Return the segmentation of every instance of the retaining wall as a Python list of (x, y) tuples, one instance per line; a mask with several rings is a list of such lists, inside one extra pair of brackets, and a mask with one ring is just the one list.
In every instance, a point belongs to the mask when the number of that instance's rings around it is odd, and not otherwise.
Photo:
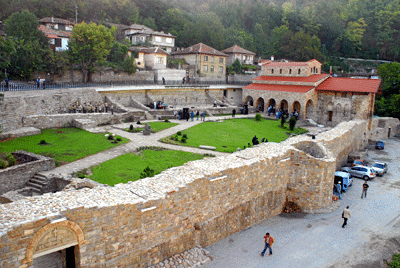
[[(34, 256), (44, 252), (50, 252), (52, 248), (62, 248), (64, 241), (75, 241), (77, 259), (82, 267), (145, 267), (198, 245), (207, 246), (236, 232), (243, 230), (268, 218), (280, 214), (286, 201), (293, 201), (304, 209), (317, 209), (331, 205), (334, 172), (338, 161), (334, 156), (343, 156), (343, 152), (362, 145), (358, 135), (366, 129), (366, 121), (356, 121), (339, 124), (335, 129), (320, 135), (314, 140), (307, 136), (301, 136), (289, 139), (282, 143), (264, 143), (254, 147), (222, 157), (217, 157), (190, 162), (182, 166), (169, 169), (154, 177), (108, 187), (99, 187), (74, 191), (67, 191), (35, 197), (0, 206), (0, 267), (31, 267)], [(51, 243), (47, 242), (46, 238), (52, 238)]]

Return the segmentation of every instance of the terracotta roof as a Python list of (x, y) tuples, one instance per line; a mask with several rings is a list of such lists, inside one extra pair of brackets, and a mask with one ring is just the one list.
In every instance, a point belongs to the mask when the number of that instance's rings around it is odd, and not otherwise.
[(276, 61), (273, 61), (263, 64), (263, 66), (280, 67), (297, 66), (307, 66), (308, 64), (309, 63), (313, 61), (318, 61), (314, 59), (306, 62), (296, 62), (284, 61), (280, 62)]
[(311, 86), (305, 86), (285, 85), (280, 85), (260, 84), (251, 84), (243, 88), (246, 89), (256, 90), (275, 91), (286, 92), (301, 93), (305, 93), (309, 91), (315, 87)]
[(62, 38), (60, 37), (66, 38), (70, 38), (72, 34), (72, 32), (64, 31), (60, 31), (49, 28), (44, 26), (45, 25), (41, 25), (37, 28), (44, 33), (46, 37), (51, 38)]
[(211, 55), (222, 56), (227, 57), (227, 55), (213, 48), (202, 43), (199, 43), (197, 44), (182, 50), (176, 51), (170, 54), (175, 55), (194, 54), (204, 54)]
[(317, 82), (321, 80), (330, 76), (329, 74), (317, 74), (305, 77), (283, 76), (260, 76), (254, 79), (253, 81), (276, 81), (295, 82)]
[(153, 53), (158, 54), (163, 54), (168, 55), (168, 53), (164, 50), (158, 47), (153, 47), (149, 48), (145, 47), (137, 47), (133, 46), (128, 49), (131, 51), (137, 51), (149, 54)]
[(377, 93), (380, 88), (381, 83), (381, 79), (366, 79), (344, 78), (339, 78), (331, 77), (319, 85), (315, 90), (322, 91), (332, 91), (349, 92), (372, 93)]
[(39, 20), (40, 23), (53, 23), (69, 25), (74, 25), (74, 23), (68, 20), (58, 18), (50, 17), (46, 17)]
[(250, 51), (242, 48), (236, 45), (233, 46), (224, 50), (222, 50), (223, 53), (230, 54), (236, 53), (239, 54), (248, 54), (255, 55), (256, 53)]

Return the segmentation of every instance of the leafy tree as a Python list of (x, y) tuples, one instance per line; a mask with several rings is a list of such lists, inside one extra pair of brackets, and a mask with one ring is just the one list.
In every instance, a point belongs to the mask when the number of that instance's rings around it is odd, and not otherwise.
[(226, 30), (225, 39), (225, 47), (229, 47), (235, 45), (235, 44), (251, 51), (254, 50), (254, 41), (253, 36), (245, 31), (245, 30), (233, 27), (231, 27)]
[(232, 65), (232, 70), (236, 73), (240, 74), (242, 71), (242, 65), (239, 60), (240, 59), (236, 59), (234, 63)]
[(382, 116), (390, 116), (400, 118), (400, 63), (396, 62), (392, 63), (388, 63), (382, 64), (378, 66), (378, 74), (382, 80), (382, 96), (378, 96), (375, 106), (375, 114)]
[(110, 52), (115, 36), (116, 31), (115, 27), (108, 29), (101, 25), (96, 25), (95, 23), (87, 24), (83, 22), (74, 26), (69, 43), (70, 61), (79, 65), (83, 75), (83, 82), (91, 81), (91, 75), (96, 69), (96, 64), (103, 62)]
[(128, 74), (132, 74), (136, 73), (137, 68), (134, 59), (134, 57), (126, 57), (123, 61), (122, 66), (124, 71), (128, 73)]
[(22, 39), (26, 42), (36, 41), (43, 42), (43, 44), (47, 44), (47, 39), (43, 33), (38, 30), (39, 24), (38, 20), (34, 14), (25, 9), (20, 12), (12, 14), (5, 22), (5, 32), (10, 36), (17, 39)]

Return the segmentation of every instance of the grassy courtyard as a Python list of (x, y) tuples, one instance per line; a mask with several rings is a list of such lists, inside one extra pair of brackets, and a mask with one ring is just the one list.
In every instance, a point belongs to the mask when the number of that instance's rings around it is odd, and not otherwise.
[(23, 137), (0, 142), (0, 152), (12, 152), (20, 150), (23, 150), (37, 154), (51, 157), (55, 159), (56, 163), (61, 164), (64, 162), (71, 162), (123, 144), (130, 141), (127, 139), (123, 138), (117, 143), (113, 143), (104, 136), (104, 134), (94, 134), (81, 129), (71, 128), (63, 128), (59, 129), (49, 129), (43, 130), (41, 134)]
[[(186, 130), (182, 131), (182, 135), (175, 135), (162, 139), (163, 142), (198, 148), (201, 145), (216, 146), (216, 150), (222, 152), (232, 152), (236, 151), (238, 147), (243, 148), (248, 146), (248, 142), (250, 144), (255, 134), (261, 143), (262, 138), (266, 138), (270, 142), (280, 142), (288, 138), (290, 134), (301, 134), (307, 132), (305, 129), (300, 128), (296, 128), (291, 132), (286, 124), (283, 129), (280, 125), (280, 121), (267, 119), (263, 119), (260, 121), (256, 121), (253, 119), (230, 119), (219, 122), (205, 122), (192, 127)], [(185, 133), (187, 138), (185, 143), (181, 142), (182, 138)]]
[[(119, 183), (125, 183), (129, 181), (135, 181), (144, 177), (155, 175), (161, 173), (162, 171), (172, 167), (180, 166), (187, 162), (204, 158), (204, 155), (180, 151), (152, 149), (146, 149), (137, 154), (133, 153), (125, 154), (100, 164), (91, 168), (92, 175), (89, 176), (89, 178), (100, 183), (112, 186)], [(147, 166), (155, 172), (151, 175), (141, 175), (141, 174)]]
[[(151, 128), (151, 132), (154, 133), (159, 132), (172, 127), (173, 127), (180, 124), (177, 123), (165, 122), (151, 122), (147, 123), (149, 124)], [(132, 132), (139, 132), (143, 130), (144, 130), (145, 124), (142, 124), (141, 127), (137, 128), (134, 128), (133, 131), (130, 131), (128, 127), (128, 129), (125, 129), (125, 131)]]

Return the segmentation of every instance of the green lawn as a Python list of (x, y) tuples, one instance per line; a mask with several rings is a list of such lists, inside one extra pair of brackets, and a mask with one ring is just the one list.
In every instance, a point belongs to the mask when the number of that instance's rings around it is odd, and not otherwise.
[[(157, 132), (173, 127), (180, 124), (176, 123), (164, 122), (149, 122), (149, 124), (153, 133)], [(138, 132), (143, 130), (144, 129), (144, 125), (141, 127), (136, 129), (135, 128), (133, 132)], [(124, 130), (129, 131), (129, 127), (128, 129), (126, 129)]]
[[(42, 155), (51, 157), (55, 159), (57, 163), (70, 162), (83, 158), (122, 144), (129, 142), (129, 140), (124, 138), (119, 142), (115, 144), (109, 140), (102, 134), (94, 134), (81, 129), (73, 128), (64, 128), (60, 129), (49, 129), (43, 130), (41, 134), (12, 139), (4, 142), (0, 142), (0, 152), (11, 152), (19, 150), (23, 150)], [(42, 140), (46, 141), (47, 145), (38, 145)]]
[(92, 174), (89, 178), (100, 183), (112, 186), (119, 183), (125, 183), (129, 181), (135, 181), (140, 179), (140, 175), (147, 166), (154, 170), (155, 175), (171, 167), (180, 166), (187, 162), (204, 158), (203, 155), (192, 153), (179, 151), (165, 150), (143, 150), (138, 154), (130, 153), (122, 155), (93, 167), (91, 167)]
[[(164, 142), (199, 148), (200, 145), (216, 146), (216, 150), (222, 152), (232, 152), (236, 151), (238, 147), (243, 148), (248, 146), (248, 142), (250, 144), (255, 134), (261, 143), (262, 138), (267, 138), (269, 142), (280, 142), (286, 139), (290, 133), (299, 134), (307, 132), (306, 129), (296, 128), (292, 133), (286, 125), (284, 129), (280, 127), (280, 121), (267, 119), (263, 119), (260, 121), (256, 121), (253, 119), (230, 119), (219, 122), (205, 122), (192, 127), (186, 130), (182, 131), (182, 134), (186, 134), (188, 138), (185, 144), (170, 139), (176, 135), (174, 135), (161, 140)], [(178, 136), (180, 141), (183, 136)]]

